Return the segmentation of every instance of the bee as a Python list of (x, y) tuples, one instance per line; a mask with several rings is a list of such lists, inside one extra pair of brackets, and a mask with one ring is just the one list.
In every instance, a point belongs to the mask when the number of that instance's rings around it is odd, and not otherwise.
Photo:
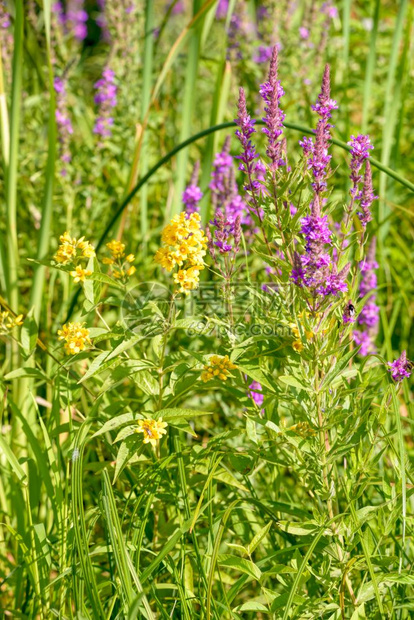
[(343, 316), (343, 321), (345, 324), (348, 323), (353, 323), (355, 320), (354, 316), (355, 318), (356, 311), (352, 301), (349, 301), (346, 305), (344, 309)]
[(407, 360), (405, 366), (407, 370), (411, 372), (414, 368), (414, 362), (410, 360)]
[(348, 313), (351, 318), (355, 316), (355, 308), (352, 302), (353, 301), (349, 301), (347, 305), (347, 309)]

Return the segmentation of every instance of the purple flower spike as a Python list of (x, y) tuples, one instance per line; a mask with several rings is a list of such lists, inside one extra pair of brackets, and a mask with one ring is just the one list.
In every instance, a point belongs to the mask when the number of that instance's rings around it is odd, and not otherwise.
[(231, 139), (229, 135), (225, 141), (222, 151), (216, 154), (214, 161), (210, 184), (211, 196), (214, 212), (218, 207), (229, 221), (234, 222), (240, 216), (242, 224), (250, 224), (250, 217), (246, 215), (246, 206), (240, 194), (235, 178), (233, 159), (229, 152)]
[(350, 177), (352, 184), (351, 191), (351, 195), (354, 199), (358, 197), (358, 189), (362, 179), (360, 172), (363, 162), (369, 158), (369, 151), (374, 148), (368, 135), (359, 135), (356, 137), (351, 135), (351, 139), (347, 144), (352, 148), (350, 149), (351, 155), (351, 162), (350, 166), (351, 172)]
[(243, 171), (247, 176), (247, 182), (244, 188), (250, 195), (248, 202), (249, 208), (254, 211), (261, 221), (262, 215), (261, 210), (257, 202), (256, 198), (262, 190), (262, 184), (255, 175), (256, 171), (256, 159), (259, 157), (251, 140), (251, 136), (255, 131), (254, 126), (255, 120), (251, 118), (247, 111), (244, 89), (240, 88), (239, 92), (238, 111), (238, 116), (235, 122), (239, 128), (235, 133), (242, 146), (242, 154), (236, 157), (242, 162), (239, 165), (239, 170)]
[(303, 139), (299, 141), (299, 145), (302, 147), (303, 151), (305, 157), (309, 157), (313, 153), (314, 147), (313, 139), (309, 137), (304, 137)]
[(196, 162), (189, 185), (187, 186), (182, 195), (182, 201), (185, 207), (186, 212), (188, 216), (194, 212), (198, 212), (199, 208), (199, 203), (204, 195), (198, 185), (198, 181), (199, 171), (200, 167), (199, 162)]
[(318, 97), (317, 103), (310, 107), (324, 120), (331, 118), (331, 112), (336, 109), (339, 109), (336, 101), (330, 98), (330, 66), (326, 64), (322, 81), (321, 91)]
[(232, 236), (235, 242), (234, 247), (235, 252), (238, 251), (241, 238), (240, 221), (240, 217), (238, 217), (233, 222), (227, 219), (220, 209), (217, 208), (214, 220), (209, 223), (215, 227), (213, 245), (219, 249), (220, 254), (225, 254), (230, 252), (234, 249), (232, 245), (229, 241)]
[(376, 349), (369, 334), (366, 332), (355, 331), (353, 335), (354, 341), (356, 345), (361, 347), (358, 354), (364, 357), (368, 355), (376, 352)]
[(375, 271), (379, 266), (375, 259), (376, 243), (376, 239), (373, 238), (368, 251), (366, 259), (360, 263), (360, 269), (362, 274), (359, 291), (361, 298), (370, 295), (358, 318), (358, 324), (362, 327), (362, 331), (354, 331), (354, 339), (356, 344), (361, 344), (360, 355), (365, 356), (376, 351), (374, 342), (378, 331), (379, 317), (380, 308), (376, 304), (376, 299), (377, 277)]
[(265, 124), (263, 131), (268, 136), (268, 143), (266, 153), (271, 161), (271, 171), (274, 172), (279, 166), (283, 166), (285, 163), (281, 156), (281, 142), (277, 141), (283, 132), (283, 122), (285, 118), (285, 113), (279, 108), (279, 100), (284, 95), (284, 91), (278, 79), (278, 48), (274, 45), (269, 70), (268, 81), (261, 85), (260, 89), (260, 93), (265, 103), (265, 110), (266, 114), (263, 120)]
[(254, 126), (255, 120), (251, 118), (247, 111), (245, 93), (243, 88), (240, 88), (239, 93), (238, 112), (238, 116), (235, 122), (239, 128), (235, 133), (241, 144), (243, 149), (242, 155), (236, 157), (242, 161), (239, 167), (239, 169), (248, 174), (252, 174), (255, 169), (255, 160), (258, 156), (255, 148), (250, 139), (255, 130)]
[(405, 378), (409, 378), (411, 375), (413, 366), (411, 362), (407, 359), (406, 352), (407, 351), (403, 351), (398, 359), (392, 362), (387, 363), (388, 367), (388, 371), (391, 372), (391, 375), (394, 381), (401, 382)]
[(362, 225), (365, 227), (368, 222), (372, 220), (372, 216), (370, 208), (373, 202), (377, 197), (374, 193), (372, 183), (372, 178), (371, 167), (369, 162), (367, 159), (364, 177), (364, 182), (362, 191), (360, 195), (360, 211), (357, 213)]
[(321, 91), (318, 97), (317, 103), (310, 107), (320, 116), (317, 126), (316, 131), (315, 143), (311, 138), (304, 137), (299, 143), (303, 149), (305, 157), (308, 159), (308, 166), (311, 170), (314, 178), (312, 185), (314, 192), (319, 195), (326, 189), (327, 185), (326, 180), (327, 168), (331, 158), (328, 152), (330, 136), (330, 128), (333, 126), (328, 122), (331, 117), (332, 111), (338, 108), (336, 101), (330, 98), (330, 72), (329, 65), (326, 65), (322, 81)]
[[(59, 133), (60, 153), (61, 160), (65, 163), (69, 163), (71, 160), (71, 155), (69, 147), (70, 137), (73, 133), (73, 129), (67, 106), (66, 81), (64, 78), (56, 77), (54, 80), (54, 87), (56, 94), (56, 108), (55, 115), (57, 127)], [(66, 176), (66, 169), (64, 166), (61, 172), (62, 176)]]
[(107, 67), (102, 71), (102, 78), (96, 82), (94, 86), (97, 90), (94, 99), (95, 103), (99, 106), (99, 115), (95, 122), (93, 132), (103, 138), (112, 136), (112, 128), (114, 121), (111, 115), (111, 109), (115, 107), (117, 103), (117, 87), (115, 83), (115, 75), (113, 71)]

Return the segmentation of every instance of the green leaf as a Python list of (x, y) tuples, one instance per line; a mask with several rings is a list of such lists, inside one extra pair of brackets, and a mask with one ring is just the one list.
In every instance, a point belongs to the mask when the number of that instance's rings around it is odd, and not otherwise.
[(233, 609), (232, 611), (237, 613), (238, 612), (248, 611), (253, 612), (271, 613), (267, 607), (261, 603), (252, 601), (253, 602), (248, 602), (244, 604)]
[(93, 438), (98, 436), (102, 434), (113, 430), (125, 424), (134, 420), (134, 416), (133, 413), (125, 413), (109, 420), (92, 436)]
[(237, 368), (239, 369), (241, 373), (245, 374), (249, 377), (255, 381), (259, 382), (263, 386), (269, 389), (273, 392), (275, 392), (274, 386), (270, 383), (261, 369), (257, 366), (243, 365), (237, 364)]
[(21, 331), (21, 343), (24, 352), (27, 358), (32, 354), (36, 347), (37, 340), (38, 336), (38, 328), (37, 323), (34, 317), (33, 307), (26, 316), (24, 320), (23, 325)]
[(283, 383), (289, 386), (294, 387), (300, 390), (310, 391), (310, 388), (305, 386), (296, 378), (292, 376), (279, 376), (278, 379)]
[(113, 480), (113, 484), (115, 483), (122, 471), (129, 461), (134, 455), (138, 453), (138, 448), (142, 448), (144, 444), (142, 442), (142, 436), (140, 437), (134, 434), (134, 435), (128, 437), (122, 442), (117, 454), (116, 460), (115, 471)]
[(260, 581), (262, 574), (258, 566), (251, 561), (246, 559), (231, 555), (224, 554), (218, 556), (218, 563), (223, 566), (237, 570), (241, 572), (250, 576), (258, 581)]
[(40, 370), (36, 368), (28, 367), (23, 367), (12, 371), (5, 375), (4, 380), (10, 380), (15, 379), (23, 377), (30, 377), (35, 379), (39, 379), (45, 382), (51, 382), (51, 380)]
[(158, 411), (154, 416), (155, 419), (162, 417), (163, 421), (168, 421), (173, 420), (176, 418), (185, 419), (189, 419), (201, 416), (212, 415), (213, 412), (182, 408), (166, 408)]
[(267, 535), (272, 525), (273, 521), (271, 521), (268, 523), (255, 535), (250, 543), (247, 548), (248, 553), (250, 556), (253, 552), (262, 541)]

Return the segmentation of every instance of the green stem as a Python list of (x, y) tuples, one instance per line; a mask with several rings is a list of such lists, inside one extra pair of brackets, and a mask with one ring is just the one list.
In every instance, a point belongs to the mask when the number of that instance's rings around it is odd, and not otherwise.
[(16, 217), (17, 209), (17, 178), (21, 101), (22, 79), (23, 49), (23, 24), (24, 20), (23, 5), (23, 0), (17, 0), (15, 7), (16, 12), (15, 17), (12, 90), (10, 125), (10, 153), (6, 179), (7, 227), (8, 291), (8, 300), (12, 308), (18, 310), (18, 249)]

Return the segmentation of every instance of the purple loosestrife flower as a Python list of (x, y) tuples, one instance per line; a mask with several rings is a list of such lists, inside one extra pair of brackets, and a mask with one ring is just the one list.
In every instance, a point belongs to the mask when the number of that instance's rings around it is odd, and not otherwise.
[(276, 171), (278, 167), (285, 165), (285, 163), (281, 156), (281, 149), (282, 143), (278, 140), (283, 132), (283, 122), (285, 118), (284, 112), (280, 109), (279, 104), (280, 98), (284, 95), (284, 91), (278, 79), (278, 53), (277, 46), (273, 46), (272, 54), (269, 71), (268, 81), (262, 84), (260, 88), (260, 94), (265, 103), (265, 110), (266, 114), (263, 119), (265, 126), (263, 130), (267, 137), (267, 144), (266, 153), (271, 162), (270, 168), (272, 172)]
[(369, 296), (365, 305), (358, 317), (358, 323), (361, 327), (363, 331), (354, 331), (354, 340), (357, 345), (361, 345), (360, 355), (365, 356), (371, 353), (376, 353), (376, 348), (374, 342), (378, 331), (379, 317), (379, 308), (376, 304), (376, 296), (377, 278), (374, 270), (378, 268), (378, 264), (375, 259), (376, 239), (373, 237), (368, 251), (366, 259), (360, 263), (360, 269), (362, 274), (359, 291), (361, 297)]
[(367, 332), (355, 331), (353, 335), (354, 341), (356, 345), (361, 347), (359, 351), (359, 354), (364, 357), (370, 354), (375, 353), (375, 347), (368, 333)]
[(262, 219), (262, 213), (257, 203), (256, 199), (257, 195), (261, 192), (262, 186), (261, 182), (255, 177), (256, 169), (256, 159), (259, 157), (251, 140), (251, 136), (255, 131), (254, 126), (255, 122), (247, 113), (244, 89), (240, 87), (238, 106), (238, 116), (235, 122), (239, 128), (235, 133), (241, 144), (243, 150), (241, 155), (237, 157), (241, 162), (238, 169), (242, 171), (247, 175), (248, 180), (244, 188), (250, 195), (248, 206), (256, 213), (260, 220)]
[(327, 170), (331, 157), (328, 153), (331, 126), (329, 120), (332, 111), (338, 107), (335, 101), (330, 98), (330, 85), (329, 66), (326, 65), (322, 82), (321, 90), (316, 104), (311, 107), (320, 117), (316, 130), (315, 143), (309, 138), (305, 138), (300, 142), (308, 161), (308, 166), (312, 172), (314, 180), (312, 184), (314, 195), (311, 205), (311, 214), (303, 218), (301, 222), (301, 232), (305, 237), (306, 242), (304, 255), (295, 254), (291, 277), (298, 286), (308, 286), (312, 291), (313, 297), (330, 295), (335, 296), (347, 290), (346, 280), (350, 267), (349, 263), (338, 273), (336, 265), (332, 263), (331, 256), (325, 250), (325, 245), (331, 245), (331, 232), (328, 225), (328, 217), (321, 214), (322, 194), (327, 186), (326, 180)]
[(235, 122), (239, 128), (235, 133), (241, 144), (243, 149), (242, 155), (236, 157), (242, 161), (239, 167), (240, 170), (251, 175), (255, 172), (255, 160), (258, 156), (255, 147), (250, 139), (252, 134), (256, 132), (254, 127), (255, 120), (251, 118), (247, 111), (245, 93), (243, 88), (240, 88), (239, 92), (238, 111), (238, 116)]
[(305, 155), (308, 159), (308, 166), (311, 170), (314, 178), (312, 185), (315, 194), (320, 194), (326, 189), (327, 185), (326, 180), (327, 168), (331, 158), (328, 152), (331, 125), (328, 121), (331, 117), (332, 111), (338, 108), (336, 101), (330, 98), (330, 72), (329, 65), (326, 65), (322, 81), (321, 91), (315, 104), (311, 107), (320, 117), (317, 125), (316, 132), (315, 142), (310, 138), (304, 138), (299, 143), (302, 147)]
[(57, 16), (60, 23), (65, 26), (65, 30), (70, 33), (81, 43), (87, 36), (87, 28), (88, 14), (84, 9), (84, 4), (83, 0), (69, 0), (66, 5), (66, 13), (64, 10), (62, 2), (58, 1), (53, 4), (52, 9)]
[(304, 284), (318, 292), (323, 282), (325, 282), (328, 272), (330, 261), (330, 256), (325, 251), (325, 245), (330, 244), (331, 234), (327, 222), (327, 216), (322, 216), (320, 209), (320, 199), (316, 194), (311, 206), (311, 214), (303, 218), (301, 222), (302, 225), (301, 232), (306, 238), (305, 254), (294, 261), (294, 268), (292, 273), (292, 277), (296, 284), (300, 285)]
[(260, 45), (255, 52), (253, 56), (254, 63), (255, 62), (259, 64), (263, 64), (269, 62), (269, 60), (271, 60), (274, 47), (274, 46), (270, 45), (268, 46)]
[(94, 98), (95, 103), (99, 106), (99, 115), (95, 122), (94, 133), (101, 136), (103, 138), (111, 136), (113, 123), (113, 118), (111, 115), (111, 109), (115, 107), (117, 103), (117, 87), (115, 84), (115, 75), (113, 71), (107, 67), (103, 71), (101, 79), (96, 82), (94, 86), (97, 91)]
[(371, 166), (368, 160), (366, 163), (363, 188), (359, 196), (360, 202), (360, 210), (357, 214), (361, 222), (362, 226), (365, 227), (368, 222), (372, 220), (372, 216), (370, 208), (373, 202), (377, 197), (373, 192), (372, 179)]
[[(214, 226), (214, 238), (213, 243), (215, 247), (219, 249), (220, 254), (225, 254), (233, 251), (238, 252), (241, 238), (240, 216), (238, 216), (234, 222), (227, 219), (220, 209), (217, 209), (214, 220), (210, 221), (210, 224)], [(232, 236), (234, 240), (234, 247), (230, 242)]]
[(258, 382), (257, 381), (253, 381), (249, 386), (249, 390), (248, 394), (252, 399), (257, 406), (260, 407), (262, 406), (264, 400), (264, 396), (262, 392), (262, 385)]
[(310, 137), (304, 137), (303, 139), (299, 141), (299, 145), (302, 147), (303, 153), (305, 157), (309, 157), (313, 153), (314, 147), (314, 143), (312, 138)]
[(350, 168), (351, 172), (350, 177), (352, 184), (351, 190), (351, 195), (354, 199), (358, 197), (359, 189), (359, 185), (362, 180), (362, 176), (360, 173), (364, 161), (369, 158), (369, 150), (374, 148), (370, 141), (370, 136), (361, 134), (356, 137), (351, 135), (351, 140), (347, 143), (350, 147), (351, 159)]
[(227, 16), (228, 8), (229, 4), (229, 0), (219, 0), (216, 11), (216, 19), (221, 20), (226, 18)]
[(338, 16), (338, 10), (334, 5), (329, 2), (324, 2), (321, 8), (321, 13), (323, 13), (329, 17), (331, 19), (336, 19)]
[(225, 140), (222, 151), (216, 154), (213, 165), (210, 186), (212, 203), (214, 211), (219, 207), (229, 221), (234, 222), (239, 215), (243, 224), (250, 222), (250, 217), (247, 222), (246, 210), (246, 206), (239, 192), (234, 173), (233, 157), (229, 154), (230, 146), (230, 135)]
[[(321, 91), (318, 97), (317, 103), (310, 107), (320, 116), (322, 121), (327, 121), (327, 119), (331, 118), (331, 112), (339, 108), (336, 101), (330, 98), (330, 69), (329, 65), (326, 65), (322, 81)], [(332, 126), (328, 124), (327, 128), (328, 129)], [(329, 131), (328, 136), (329, 138)]]
[(182, 195), (182, 201), (185, 207), (186, 212), (188, 216), (193, 213), (199, 210), (199, 203), (204, 195), (198, 185), (199, 167), (199, 162), (196, 162), (189, 185), (187, 186)]
[(407, 358), (405, 349), (398, 359), (392, 362), (387, 362), (388, 370), (391, 373), (392, 379), (397, 382), (401, 382), (405, 378), (409, 378), (411, 375), (413, 366), (411, 362)]
[(317, 125), (315, 143), (311, 156), (309, 158), (309, 166), (312, 171), (314, 179), (312, 186), (313, 189), (316, 194), (321, 194), (327, 187), (326, 177), (327, 171), (327, 167), (330, 161), (331, 157), (328, 153), (328, 142), (326, 136), (326, 126), (324, 122), (320, 120)]
[[(72, 123), (68, 113), (66, 95), (66, 79), (57, 77), (54, 80), (54, 87), (56, 94), (56, 109), (55, 114), (56, 122), (59, 134), (60, 152), (61, 161), (65, 164), (71, 162), (71, 156), (69, 148), (70, 137), (73, 133)], [(61, 172), (62, 176), (66, 175), (66, 170), (64, 166)]]

